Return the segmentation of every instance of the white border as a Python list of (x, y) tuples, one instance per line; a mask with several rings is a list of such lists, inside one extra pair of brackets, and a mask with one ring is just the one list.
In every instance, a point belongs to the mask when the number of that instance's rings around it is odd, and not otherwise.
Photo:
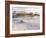
[[(12, 31), (12, 7), (25, 7), (36, 6), (34, 5), (22, 5), (10, 4), (10, 34), (17, 34), (28, 33), (35, 33), (42, 32), (42, 13), (41, 11), (40, 20), (40, 30), (34, 30), (22, 31)], [(41, 5), (40, 7), (42, 7)]]

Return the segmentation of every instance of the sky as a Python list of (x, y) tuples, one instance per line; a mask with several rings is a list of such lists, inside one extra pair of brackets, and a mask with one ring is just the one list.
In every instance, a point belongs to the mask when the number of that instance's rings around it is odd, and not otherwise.
[(33, 6), (21, 7), (21, 4), (20, 6), (16, 6), (15, 8), (15, 5), (12, 9), (13, 11), (17, 11), (15, 12), (17, 13), (21, 11), (26, 11), (24, 12), (28, 13), (32, 12), (33, 13), (37, 12), (39, 15), (42, 11), (42, 7), (40, 6)]

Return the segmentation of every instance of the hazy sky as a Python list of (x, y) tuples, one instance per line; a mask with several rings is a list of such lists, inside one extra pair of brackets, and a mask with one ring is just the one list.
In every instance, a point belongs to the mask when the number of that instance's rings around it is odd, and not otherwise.
[(42, 11), (42, 7), (32, 6), (28, 7), (13, 7), (12, 10), (15, 11), (16, 11), (16, 13), (20, 12), (21, 11), (25, 11), (27, 13), (33, 12), (34, 14), (36, 12), (40, 14)]

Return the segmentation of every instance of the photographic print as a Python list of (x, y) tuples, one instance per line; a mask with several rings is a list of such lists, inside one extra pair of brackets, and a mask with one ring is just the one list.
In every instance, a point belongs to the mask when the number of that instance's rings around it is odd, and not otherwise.
[(19, 36), (26, 36), (39, 35), (43, 35), (45, 31), (44, 30), (44, 20), (45, 22), (44, 17), (44, 3), (40, 3), (30, 2), (25, 2), (11, 1), (7, 1), (6, 4), (6, 36), (10, 36), (14, 37)]
[(13, 29), (11, 30), (19, 30), (17, 31), (26, 30), (36, 30), (40, 29), (40, 13), (42, 12), (42, 8), (41, 10), (40, 8), (36, 6), (37, 7), (13, 7), (12, 10), (13, 10), (12, 13), (12, 27)]

